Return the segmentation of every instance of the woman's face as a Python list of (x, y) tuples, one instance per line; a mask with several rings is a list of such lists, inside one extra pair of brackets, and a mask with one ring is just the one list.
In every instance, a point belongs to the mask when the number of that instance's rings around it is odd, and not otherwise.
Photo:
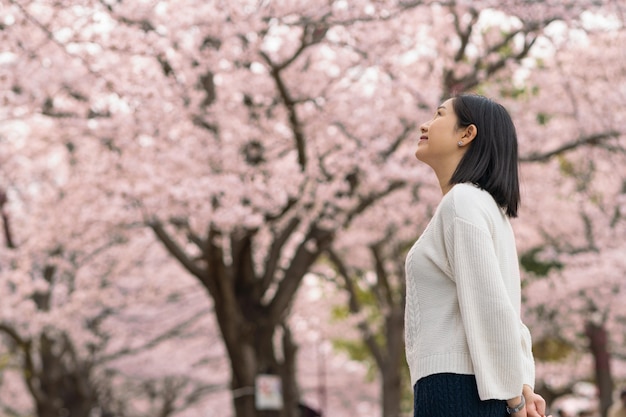
[(458, 143), (463, 139), (463, 129), (457, 129), (457, 117), (453, 108), (453, 99), (449, 99), (440, 105), (432, 119), (430, 121), (423, 123), (420, 127), (421, 134), (415, 155), (417, 159), (432, 166), (451, 161), (458, 162), (458, 158), (460, 147)]

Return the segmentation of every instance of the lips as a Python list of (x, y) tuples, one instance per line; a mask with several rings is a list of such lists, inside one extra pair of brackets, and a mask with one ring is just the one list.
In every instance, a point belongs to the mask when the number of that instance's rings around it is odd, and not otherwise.
[(419, 141), (424, 141), (428, 140), (428, 137), (424, 135), (419, 138), (421, 140)]

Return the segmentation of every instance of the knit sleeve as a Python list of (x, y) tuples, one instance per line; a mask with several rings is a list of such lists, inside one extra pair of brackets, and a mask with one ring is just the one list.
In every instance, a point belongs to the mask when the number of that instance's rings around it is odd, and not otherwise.
[(528, 360), (530, 338), (527, 329), (522, 328), (519, 312), (512, 300), (512, 295), (503, 278), (493, 241), (490, 232), (456, 216), (446, 232), (446, 246), (456, 284), (459, 307), (477, 382), (479, 394), (482, 400), (493, 399), (509, 399), (521, 394), (523, 384), (531, 382), (531, 372)]
[(522, 352), (522, 356), (524, 375), (523, 381), (525, 385), (529, 385), (534, 391), (535, 379), (535, 367), (534, 358), (532, 352), (532, 342), (531, 335), (529, 330), (524, 324), (521, 320), (519, 321), (520, 327), (521, 336)]

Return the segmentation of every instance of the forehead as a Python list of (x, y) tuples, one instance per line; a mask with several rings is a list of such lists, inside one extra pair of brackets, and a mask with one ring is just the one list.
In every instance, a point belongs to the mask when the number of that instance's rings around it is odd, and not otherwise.
[(449, 110), (452, 109), (454, 99), (452, 98), (450, 98), (442, 103), (438, 108), (444, 108)]

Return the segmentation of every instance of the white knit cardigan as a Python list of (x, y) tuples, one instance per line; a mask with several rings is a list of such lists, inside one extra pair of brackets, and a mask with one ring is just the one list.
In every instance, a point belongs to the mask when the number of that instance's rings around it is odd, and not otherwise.
[(444, 196), (426, 229), (408, 253), (406, 261), (407, 294), (405, 316), (406, 357), (409, 366), (412, 386), (422, 377), (438, 373), (474, 374), (481, 399), (510, 399), (520, 395), (524, 384), (534, 387), (534, 362), (532, 354), (530, 333), (520, 318), (521, 290), (518, 260), (514, 234), (508, 218), (489, 193), (471, 184), (457, 184)]

